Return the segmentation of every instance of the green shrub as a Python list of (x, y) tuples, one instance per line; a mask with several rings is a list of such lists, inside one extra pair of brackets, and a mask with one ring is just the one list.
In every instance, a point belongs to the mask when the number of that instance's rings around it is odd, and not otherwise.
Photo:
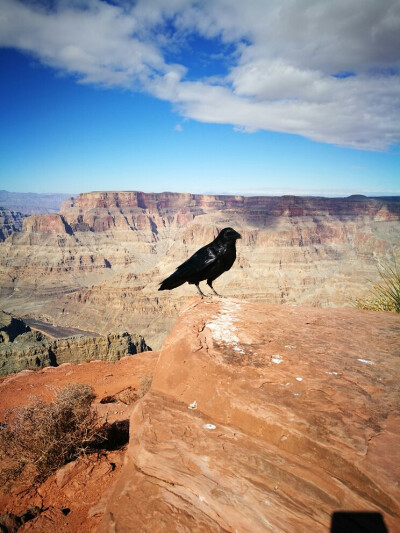
[(0, 485), (6, 489), (23, 474), (24, 478), (31, 479), (35, 482), (41, 482), (63, 465), (84, 453), (94, 450), (98, 444), (106, 438), (104, 426), (100, 425), (98, 417), (91, 407), (94, 398), (93, 389), (87, 384), (72, 384), (56, 391), (56, 398), (53, 402), (45, 403), (37, 399), (27, 406), (11, 410), (7, 413), (5, 423), (0, 429)]
[(356, 307), (364, 309), (397, 312), (395, 313), (400, 313), (400, 269), (397, 258), (395, 259), (392, 265), (388, 264), (384, 264), (379, 270), (380, 280), (374, 284), (370, 290), (370, 295), (366, 298), (356, 298), (355, 303)]

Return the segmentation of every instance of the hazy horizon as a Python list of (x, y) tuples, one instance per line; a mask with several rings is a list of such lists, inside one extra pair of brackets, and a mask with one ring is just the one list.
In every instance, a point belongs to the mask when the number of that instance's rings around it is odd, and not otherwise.
[(136, 192), (148, 194), (162, 194), (167, 193), (178, 194), (211, 195), (228, 196), (232, 195), (249, 197), (262, 196), (283, 196), (314, 197), (339, 198), (344, 198), (352, 196), (365, 196), (366, 198), (381, 197), (396, 197), (400, 196), (400, 192), (381, 192), (377, 191), (363, 192), (348, 192), (333, 191), (329, 192), (319, 191), (304, 191), (288, 190), (276, 191), (272, 190), (268, 191), (239, 192), (217, 191), (205, 191), (198, 194), (188, 190), (180, 191), (169, 190), (159, 191), (150, 190), (148, 191), (132, 189), (114, 189), (94, 190), (82, 191), (77, 193), (48, 191), (44, 192), (24, 191), (10, 191), (3, 189), (0, 192), (1, 193), (28, 195), (48, 196), (55, 195), (53, 196), (61, 195), (69, 197), (76, 197), (81, 194), (100, 193), (104, 192), (108, 193), (113, 192)]

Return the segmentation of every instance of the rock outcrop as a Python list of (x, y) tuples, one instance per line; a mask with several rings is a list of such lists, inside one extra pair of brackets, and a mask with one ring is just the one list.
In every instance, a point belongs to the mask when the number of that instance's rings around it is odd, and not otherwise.
[(97, 360), (114, 362), (127, 355), (131, 355), (150, 350), (142, 336), (126, 332), (116, 333), (111, 333), (103, 337), (95, 337), (79, 335), (65, 338), (52, 339), (37, 331), (33, 331), (22, 321), (14, 318), (4, 312), (0, 312), (0, 340), (4, 339), (0, 344), (0, 375), (18, 372), (22, 370), (36, 370), (49, 366), (58, 366), (65, 363), (75, 364)]
[[(0, 490), (0, 524), (17, 525), (20, 533), (28, 532), (45, 533), (61, 532), (66, 533), (86, 533), (95, 531), (102, 516), (113, 484), (118, 477), (122, 467), (126, 446), (122, 447), (116, 443), (115, 449), (103, 450), (101, 454), (88, 455), (65, 465), (38, 487), (16, 486), (9, 494), (3, 494)], [(158, 357), (156, 352), (144, 352), (135, 357), (125, 357), (115, 363), (100, 361), (75, 365), (65, 364), (56, 368), (50, 367), (34, 372), (26, 371), (0, 378), (0, 422), (4, 421), (5, 412), (10, 409), (27, 405), (34, 395), (44, 401), (54, 400), (54, 389), (73, 383), (85, 383), (92, 386), (96, 395), (94, 409), (116, 427), (128, 422), (134, 403), (128, 404), (121, 401), (110, 403), (100, 403), (104, 397), (121, 395), (121, 391), (128, 390), (140, 391), (142, 376), (151, 376)], [(27, 516), (34, 507), (37, 516), (32, 512)]]
[(400, 202), (398, 198), (378, 199), (354, 196), (348, 198), (274, 197), (255, 197), (179, 194), (169, 193), (149, 194), (137, 192), (94, 192), (80, 195), (63, 203), (59, 214), (28, 217), (24, 222), (23, 232), (11, 234), (0, 246), (0, 305), (7, 311), (32, 317), (48, 316), (54, 324), (80, 328), (85, 322), (85, 328), (97, 332), (121, 331), (134, 329), (145, 337), (151, 346), (158, 350), (177, 317), (178, 311), (193, 294), (193, 288), (186, 284), (171, 292), (158, 293), (158, 284), (182, 262), (199, 248), (212, 240), (221, 228), (231, 225), (244, 236), (238, 244), (238, 258), (233, 268), (216, 280), (216, 290), (224, 295), (276, 303), (291, 303), (327, 307), (348, 306), (352, 298), (366, 296), (369, 284), (377, 279), (379, 263), (390, 259), (399, 250), (400, 216)]
[(60, 235), (67, 234), (72, 235), (72, 230), (65, 220), (63, 216), (58, 214), (46, 214), (44, 215), (33, 215), (25, 219), (23, 223), (23, 231), (28, 233), (45, 234), (56, 234)]
[(195, 303), (184, 310), (162, 349), (149, 393), (135, 405), (130, 424), (130, 440), (124, 466), (108, 503), (99, 531), (150, 532), (190, 531), (246, 533), (274, 531), (297, 532), (328, 531), (334, 513), (340, 511), (367, 511), (376, 513), (393, 533), (400, 525), (399, 455), (400, 417), (397, 387), (399, 380), (399, 315), (350, 309), (322, 309), (275, 305), (226, 299), (221, 301)]
[(23, 220), (26, 216), (19, 212), (13, 211), (6, 208), (0, 207), (0, 242), (5, 240), (8, 236), (14, 232), (18, 232), (22, 230)]
[(26, 333), (30, 331), (30, 328), (22, 320), (15, 317), (10, 314), (0, 310), (0, 345), (3, 343), (12, 343), (20, 334)]

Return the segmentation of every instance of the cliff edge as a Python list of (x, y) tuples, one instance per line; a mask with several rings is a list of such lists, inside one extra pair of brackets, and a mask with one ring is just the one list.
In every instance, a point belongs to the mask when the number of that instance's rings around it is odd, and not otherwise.
[(155, 371), (151, 390), (135, 405), (130, 424), (130, 440), (124, 466), (109, 500), (99, 531), (150, 532), (188, 531), (195, 532), (328, 531), (335, 511), (367, 511), (381, 514), (389, 531), (394, 532), (400, 525), (400, 494), (399, 399), (396, 389), (400, 377), (399, 358), (399, 315), (350, 309), (323, 309), (272, 305), (231, 299), (196, 301), (184, 310), (163, 346)]

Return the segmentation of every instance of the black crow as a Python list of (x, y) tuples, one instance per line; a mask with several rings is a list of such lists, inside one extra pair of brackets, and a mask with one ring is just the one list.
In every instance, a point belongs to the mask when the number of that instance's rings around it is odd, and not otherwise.
[(160, 284), (159, 290), (170, 290), (180, 286), (186, 282), (190, 284), (195, 284), (202, 298), (205, 296), (199, 286), (199, 282), (205, 280), (214, 293), (219, 296), (213, 287), (212, 282), (223, 273), (231, 268), (236, 258), (236, 240), (242, 236), (232, 228), (228, 227), (223, 229), (213, 241), (199, 250), (177, 268), (175, 272)]

